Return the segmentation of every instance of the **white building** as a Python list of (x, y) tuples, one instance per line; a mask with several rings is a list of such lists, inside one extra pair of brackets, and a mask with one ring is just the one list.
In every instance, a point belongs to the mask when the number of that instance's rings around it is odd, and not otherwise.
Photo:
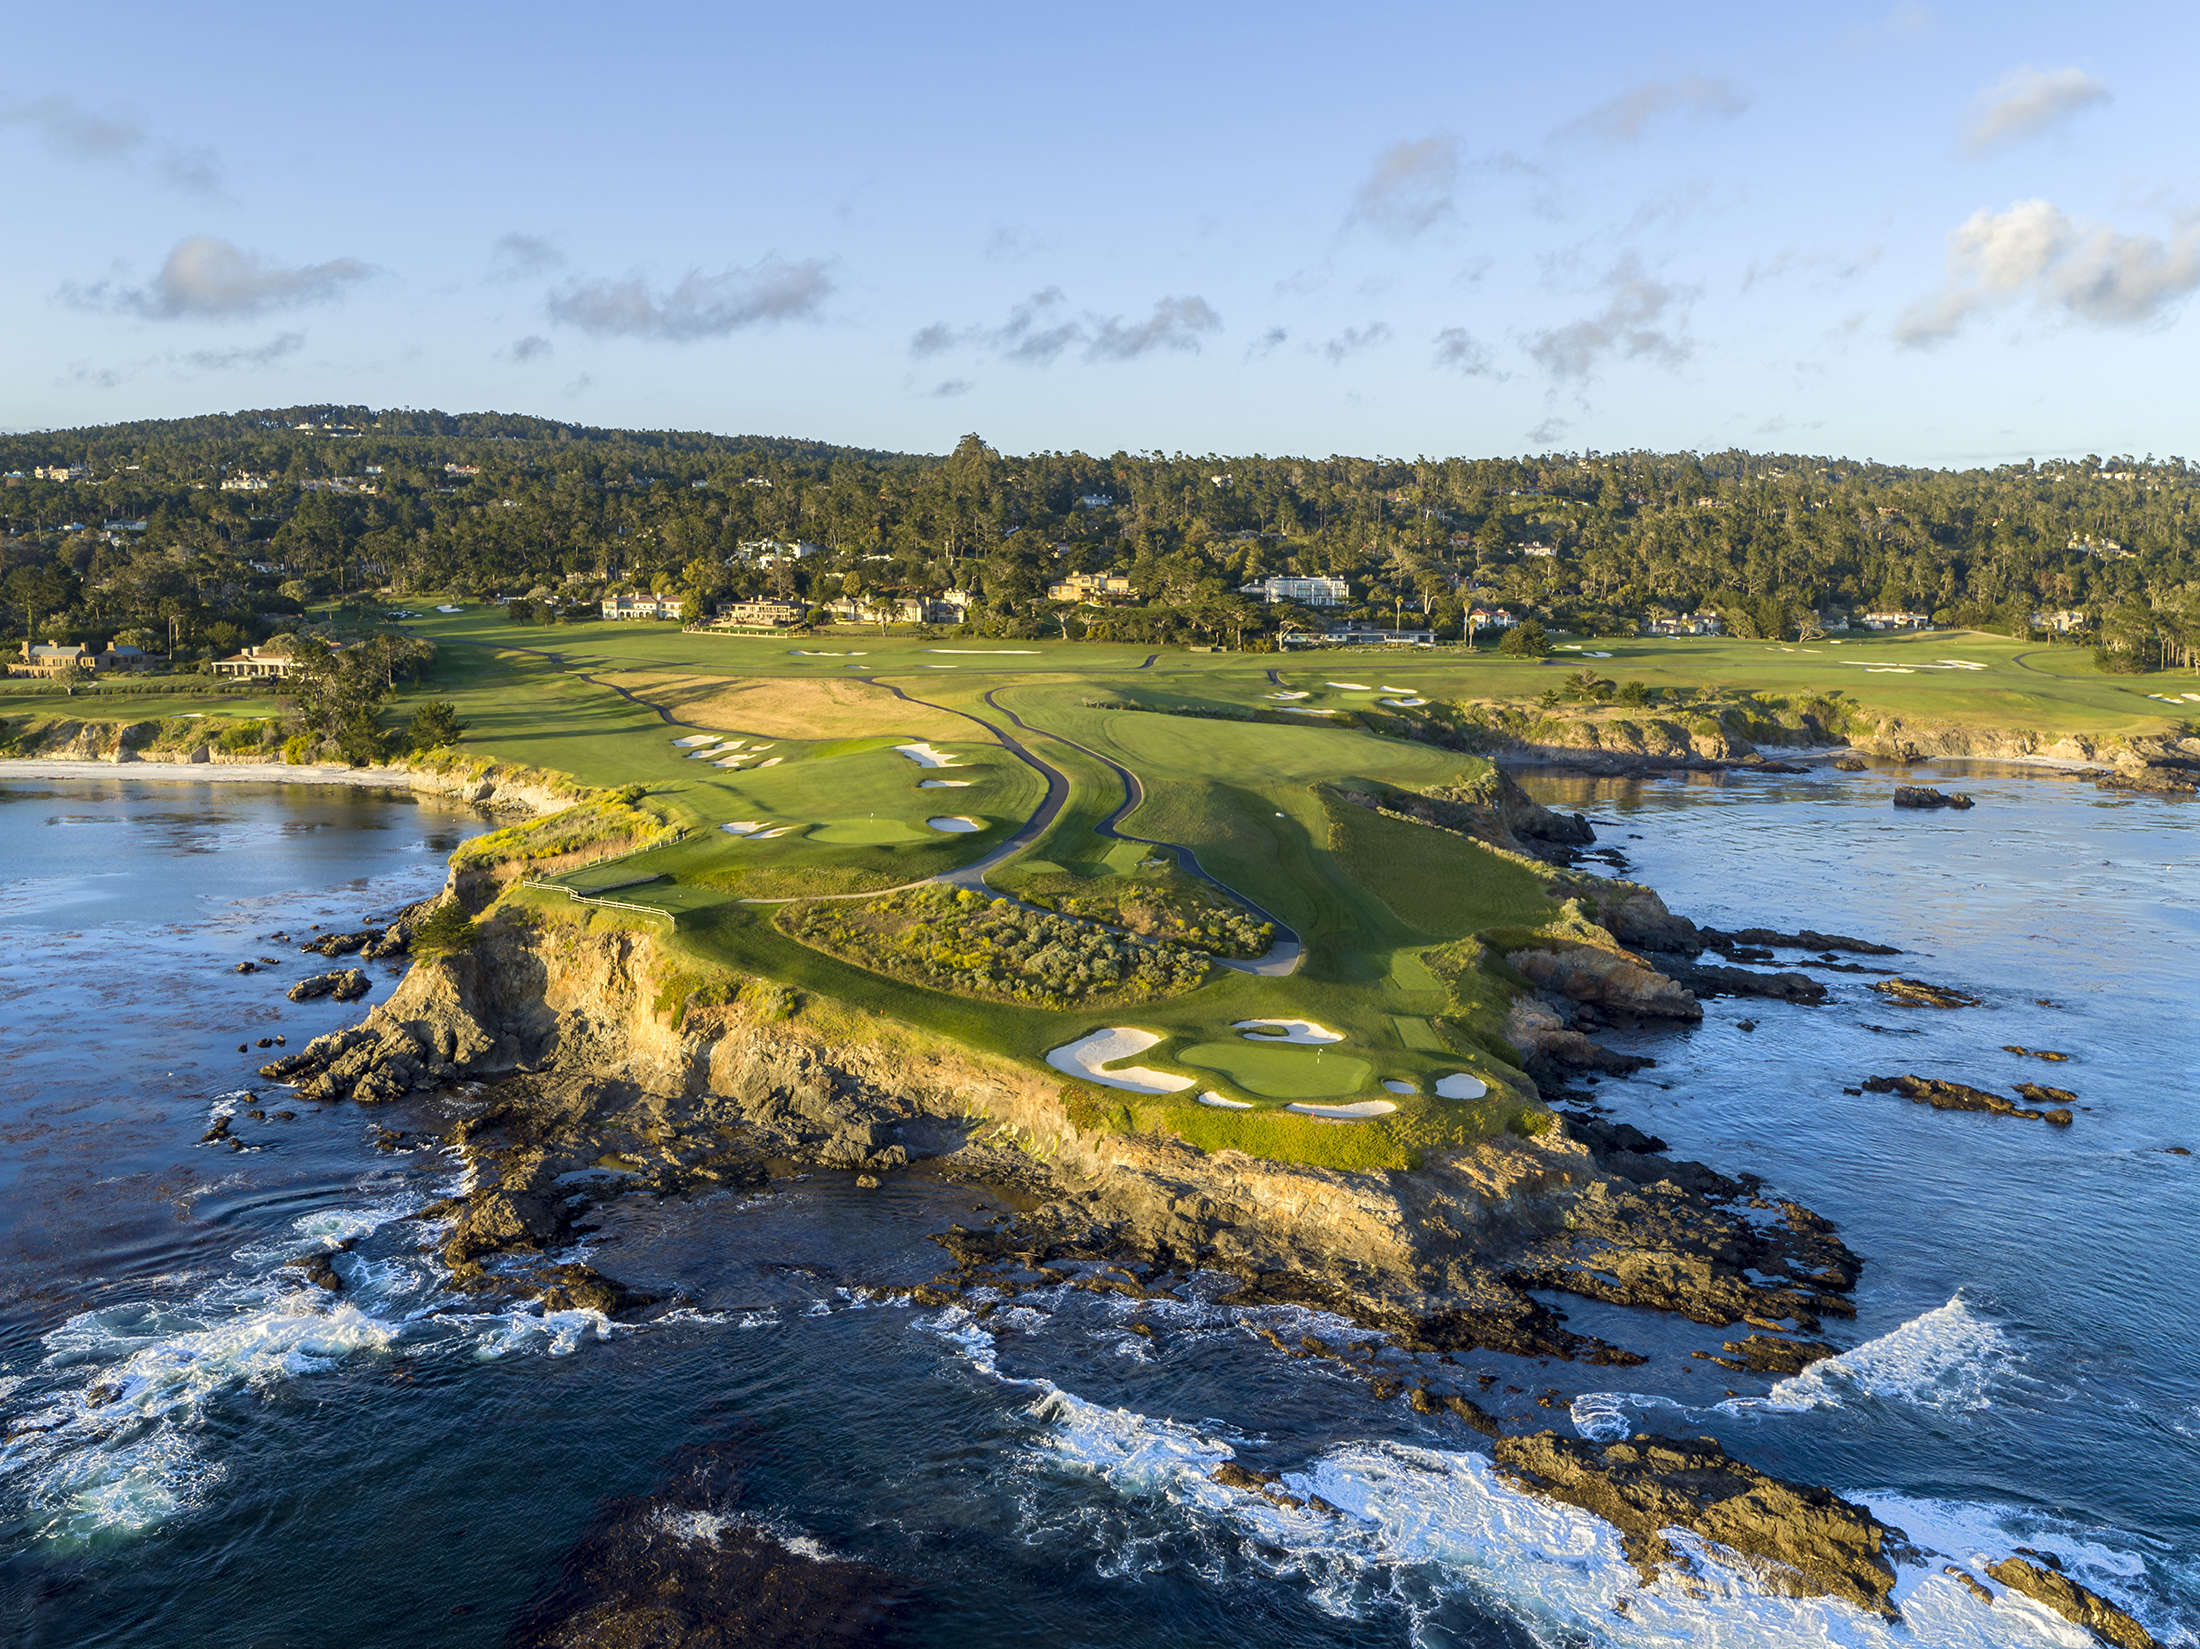
[(678, 595), (622, 594), (605, 598), (602, 603), (602, 616), (608, 620), (643, 619), (679, 619), (684, 599)]
[(1649, 620), (1644, 627), (1647, 634), (1663, 636), (1716, 635), (1721, 634), (1721, 624), (1716, 614), (1704, 611)]
[(1931, 627), (1931, 616), (1926, 613), (1901, 611), (1869, 612), (1862, 616), (1861, 622), (1864, 628), (1877, 631), (1888, 631), (1910, 629), (1927, 629)]
[(826, 554), (824, 547), (805, 541), (785, 541), (773, 539), (743, 541), (737, 545), (736, 559), (758, 565), (772, 565), (786, 561), (797, 561), (810, 556)]
[(1294, 577), (1277, 575), (1240, 587), (1239, 593), (1256, 595), (1270, 604), (1288, 601), (1311, 607), (1343, 606), (1349, 604), (1349, 590), (1346, 580), (1329, 577)]

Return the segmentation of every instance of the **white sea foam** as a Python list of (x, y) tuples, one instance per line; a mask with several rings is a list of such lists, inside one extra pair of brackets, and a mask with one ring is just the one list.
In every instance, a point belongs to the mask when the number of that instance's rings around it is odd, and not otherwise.
[(1861, 1396), (1909, 1403), (1950, 1413), (1991, 1407), (1990, 1386), (2018, 1355), (2002, 1329), (1970, 1308), (1959, 1293), (1945, 1305), (1928, 1311), (1885, 1334), (1776, 1383), (1766, 1398), (1736, 1400), (1734, 1408), (1753, 1406), (1789, 1411), (1841, 1406)]

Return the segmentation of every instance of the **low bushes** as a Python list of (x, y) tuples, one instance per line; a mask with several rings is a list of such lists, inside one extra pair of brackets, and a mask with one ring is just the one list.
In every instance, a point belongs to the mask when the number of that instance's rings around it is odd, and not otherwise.
[(951, 994), (1049, 1008), (1112, 1006), (1183, 994), (1205, 982), (1212, 964), (1205, 957), (1183, 945), (1116, 934), (1098, 924), (948, 887), (928, 886), (870, 901), (813, 901), (790, 906), (776, 918), (781, 932), (858, 967)]

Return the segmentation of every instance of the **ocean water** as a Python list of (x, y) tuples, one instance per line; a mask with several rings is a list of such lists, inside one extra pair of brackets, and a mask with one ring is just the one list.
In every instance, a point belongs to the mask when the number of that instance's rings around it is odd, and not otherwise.
[[(0, 1422), (0, 1642), (47, 1645), (497, 1644), (610, 1497), (649, 1494), (701, 1450), (731, 1475), (741, 1515), (797, 1549), (866, 1559), (903, 1584), (898, 1642), (949, 1645), (2081, 1644), (2077, 1630), (2013, 1599), (1988, 1610), (1932, 1567), (1903, 1570), (1899, 1628), (1829, 1602), (1775, 1598), (1711, 1562), (1697, 1585), (1640, 1588), (1607, 1526), (1505, 1487), (1474, 1432), (1375, 1398), (1332, 1365), (1280, 1358), (1254, 1331), (1335, 1334), (1343, 1326), (1297, 1310), (1234, 1311), (1212, 1286), (1144, 1304), (1068, 1290), (1024, 1296), (983, 1321), (878, 1295), (943, 1268), (929, 1233), (1000, 1208), (985, 1192), (909, 1174), (867, 1191), (837, 1172), (616, 1208), (583, 1252), (609, 1275), (679, 1295), (678, 1310), (639, 1325), (481, 1304), (449, 1292), (411, 1212), (458, 1178), (439, 1148), (381, 1149), (375, 1127), (426, 1129), (427, 1110), (287, 1107), (235, 1045), (281, 1029), (290, 1045), (360, 1010), (280, 1000), (303, 959), (258, 934), (354, 922), (431, 886), (466, 820), (410, 804), (93, 780), (0, 796)], [(2195, 809), (1975, 768), (1926, 775), (1981, 798), (1966, 815), (1894, 814), (1883, 773), (1612, 784), (1533, 779), (1539, 795), (1589, 811), (1678, 910), (1720, 925), (1814, 926), (1904, 945), (1901, 970), (1983, 996), (1986, 1006), (1949, 1013), (1892, 1008), (1840, 973), (1827, 1007), (1716, 1001), (1701, 1027), (1612, 1037), (1660, 1063), (1598, 1092), (1609, 1111), (1724, 1169), (1749, 1169), (1834, 1220), (1867, 1264), (1840, 1358), (1785, 1381), (1735, 1375), (1689, 1356), (1719, 1331), (1561, 1298), (1573, 1324), (1651, 1354), (1634, 1370), (1481, 1358), (1507, 1419), (1600, 1437), (1646, 1427), (1712, 1435), (1766, 1469), (1832, 1485), (1957, 1562), (2043, 1548), (2172, 1641), (2200, 1632), (2199, 1213), (2196, 1096)], [(2068, 1131), (1841, 1091), (1897, 1071), (2072, 1088), (2086, 1107)], [(1293, 1513), (1210, 1480), (1233, 1457), (1342, 1509)], [(301, 1288), (285, 1259), (350, 1238), (340, 1298)], [(248, 1149), (196, 1143), (219, 1110)], [(281, 957), (283, 972), (229, 974), (245, 953)], [(2002, 1052), (2002, 1043), (2069, 1051), (2055, 1066)]]

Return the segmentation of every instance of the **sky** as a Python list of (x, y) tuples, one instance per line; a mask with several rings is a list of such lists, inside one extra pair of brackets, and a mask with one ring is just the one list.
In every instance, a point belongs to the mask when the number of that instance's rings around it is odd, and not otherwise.
[(521, 412), (600, 425), (791, 436), (938, 453), (972, 430), (1000, 449), (1392, 456), (1747, 448), (1957, 467), (2055, 455), (2199, 453), (2200, 105), (2191, 92), (2200, 13), (2164, 5), (1841, 5), (1122, 4), (1096, 12), (999, 5), (422, 6), (83, 4), (16, 13), (0, 61), (0, 164), (13, 185), (0, 267), (0, 426), (23, 430), (310, 402)]

